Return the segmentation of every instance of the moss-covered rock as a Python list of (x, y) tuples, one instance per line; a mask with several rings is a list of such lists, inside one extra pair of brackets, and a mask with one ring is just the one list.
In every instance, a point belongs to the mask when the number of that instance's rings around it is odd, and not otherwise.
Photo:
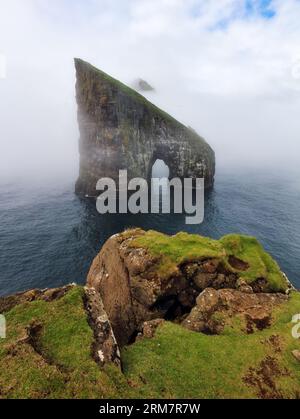
[[(250, 237), (234, 235), (215, 240), (205, 237), (183, 233), (171, 237), (155, 231), (146, 231), (139, 229), (133, 229), (113, 236), (107, 241), (94, 261), (88, 274), (87, 285), (95, 289), (100, 295), (112, 325), (118, 344), (122, 347), (132, 340), (141, 329), (144, 322), (157, 318), (162, 318), (182, 323), (185, 317), (195, 306), (200, 292), (210, 287), (217, 290), (227, 288), (238, 290), (245, 295), (256, 292), (287, 294), (291, 286), (275, 261), (264, 250), (257, 240)], [(275, 300), (281, 301), (280, 296), (274, 296)]]

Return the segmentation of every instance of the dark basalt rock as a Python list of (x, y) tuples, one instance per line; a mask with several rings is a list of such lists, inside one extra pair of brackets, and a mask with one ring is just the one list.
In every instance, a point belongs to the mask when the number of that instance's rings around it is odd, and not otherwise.
[(140, 94), (87, 63), (79, 59), (75, 59), (77, 81), (76, 86), (76, 95), (78, 106), (78, 120), (80, 132), (80, 174), (76, 186), (76, 193), (81, 196), (96, 196), (96, 182), (103, 177), (109, 177), (118, 182), (119, 170), (127, 169), (129, 180), (135, 177), (140, 177), (150, 180), (153, 163), (158, 159), (163, 159), (170, 169), (170, 178), (205, 178), (205, 185), (207, 189), (213, 186), (215, 170), (215, 154), (209, 145), (194, 131), (188, 128), (152, 104)]

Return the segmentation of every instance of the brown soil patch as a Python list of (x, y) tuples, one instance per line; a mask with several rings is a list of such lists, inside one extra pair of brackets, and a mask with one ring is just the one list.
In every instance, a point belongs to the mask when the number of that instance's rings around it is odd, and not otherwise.
[(257, 389), (257, 397), (264, 399), (280, 399), (285, 398), (281, 391), (276, 384), (276, 379), (281, 377), (285, 377), (290, 375), (289, 371), (285, 368), (281, 368), (276, 358), (268, 356), (259, 364), (260, 365), (256, 368), (251, 367), (248, 371), (247, 375), (242, 379), (246, 384)]
[(249, 270), (249, 264), (246, 262), (232, 255), (230, 255), (228, 260), (230, 265), (235, 269), (239, 271), (246, 271), (248, 268)]

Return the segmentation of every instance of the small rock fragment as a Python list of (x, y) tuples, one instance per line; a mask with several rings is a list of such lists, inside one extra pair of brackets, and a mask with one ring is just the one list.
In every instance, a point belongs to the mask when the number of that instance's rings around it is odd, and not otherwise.
[(293, 349), (292, 354), (296, 360), (298, 360), (300, 363), (300, 350), (294, 350)]

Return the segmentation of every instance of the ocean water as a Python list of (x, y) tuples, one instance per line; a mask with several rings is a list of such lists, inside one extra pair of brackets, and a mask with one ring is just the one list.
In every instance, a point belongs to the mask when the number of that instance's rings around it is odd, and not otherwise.
[(109, 236), (128, 227), (137, 226), (146, 229), (155, 229), (169, 234), (184, 231), (205, 235), (215, 238), (234, 232), (252, 235), (257, 237), (278, 262), (295, 286), (300, 287), (300, 187), (299, 176), (278, 173), (240, 170), (234, 173), (218, 170), (215, 187), (206, 198), (204, 222), (200, 225), (185, 225), (185, 215), (101, 215), (96, 212), (95, 202), (82, 200), (74, 195), (74, 180), (40, 182), (1, 182), (0, 187), (0, 295), (5, 295), (37, 287), (42, 288), (59, 286), (72, 282), (85, 283), (87, 273), (93, 259)]

